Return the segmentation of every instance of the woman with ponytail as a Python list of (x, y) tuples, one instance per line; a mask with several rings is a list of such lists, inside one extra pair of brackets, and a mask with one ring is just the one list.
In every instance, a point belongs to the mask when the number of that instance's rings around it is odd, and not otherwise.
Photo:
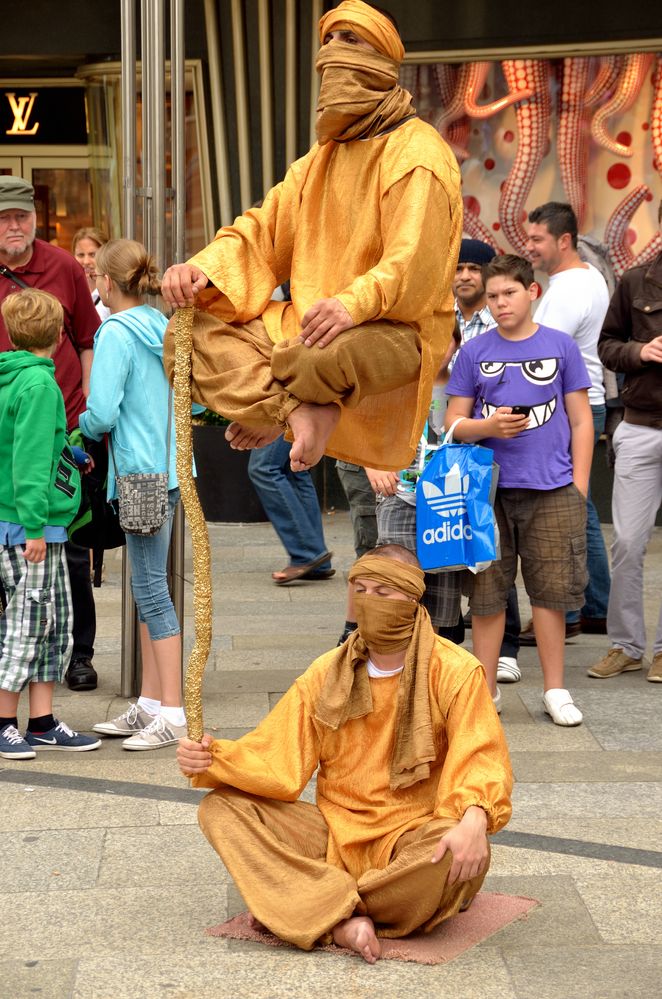
[[(141, 243), (126, 239), (111, 240), (97, 251), (95, 279), (102, 303), (110, 308), (111, 316), (101, 324), (95, 338), (91, 385), (86, 411), (80, 417), (80, 428), (85, 435), (99, 441), (107, 432), (113, 441), (108, 480), (108, 499), (116, 498), (115, 474), (169, 472), (169, 518), (155, 536), (126, 535), (127, 549), (131, 570), (131, 584), (139, 615), (142, 664), (141, 697), (118, 717), (93, 726), (99, 734), (126, 737), (123, 746), (129, 750), (149, 750), (177, 742), (186, 733), (181, 684), (181, 630), (167, 586), (166, 567), (174, 509), (179, 499), (173, 420), (170, 416), (169, 389), (162, 362), (164, 333), (167, 321), (163, 313), (144, 303), (144, 297), (160, 293), (160, 280), (155, 262)], [(170, 436), (169, 466), (166, 470), (168, 432)]]

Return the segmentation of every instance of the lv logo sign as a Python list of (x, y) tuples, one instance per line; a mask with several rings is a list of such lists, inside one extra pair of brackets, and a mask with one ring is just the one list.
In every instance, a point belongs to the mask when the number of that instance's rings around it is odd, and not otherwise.
[(37, 92), (32, 92), (27, 96), (21, 96), (17, 98), (15, 93), (9, 91), (6, 95), (9, 102), (14, 118), (11, 128), (6, 130), (6, 135), (14, 135), (31, 136), (36, 134), (39, 127), (40, 122), (35, 122), (31, 128), (27, 128), (33, 109), (35, 100), (37, 96)]

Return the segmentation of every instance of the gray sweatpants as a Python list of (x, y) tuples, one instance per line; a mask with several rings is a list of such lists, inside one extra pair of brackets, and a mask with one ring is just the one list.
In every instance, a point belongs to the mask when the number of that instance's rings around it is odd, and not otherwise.
[[(630, 424), (622, 421), (614, 432), (615, 472), (612, 506), (614, 537), (612, 545), (612, 583), (608, 608), (607, 627), (611, 642), (633, 658), (642, 658), (646, 650), (646, 635), (643, 601), (643, 577), (645, 553), (651, 536), (658, 510), (662, 502), (662, 430)], [(654, 655), (662, 651), (662, 609), (661, 605), (653, 649)]]

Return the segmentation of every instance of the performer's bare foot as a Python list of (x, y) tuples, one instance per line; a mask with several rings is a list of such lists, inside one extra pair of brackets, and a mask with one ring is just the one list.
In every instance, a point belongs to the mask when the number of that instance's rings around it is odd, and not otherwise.
[(301, 471), (309, 469), (319, 462), (325, 452), (328, 441), (340, 417), (340, 406), (335, 403), (320, 405), (302, 403), (288, 415), (287, 421), (295, 438), (290, 453), (290, 466), (293, 471)]
[(234, 449), (241, 450), (260, 448), (270, 444), (282, 434), (282, 429), (274, 426), (270, 427), (254, 428), (246, 427), (235, 421), (230, 423), (225, 432), (225, 438), (230, 442), (230, 446)]
[(339, 946), (353, 950), (362, 956), (367, 963), (374, 964), (381, 956), (381, 946), (376, 936), (373, 922), (368, 916), (354, 916), (338, 924), (332, 931), (334, 942)]

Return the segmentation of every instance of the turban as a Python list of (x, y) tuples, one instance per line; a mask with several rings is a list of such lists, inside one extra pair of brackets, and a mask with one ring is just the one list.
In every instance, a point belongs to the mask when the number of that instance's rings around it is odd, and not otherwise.
[(405, 53), (401, 39), (394, 25), (385, 15), (361, 0), (344, 0), (337, 7), (329, 11), (320, 19), (319, 26), (320, 41), (323, 45), (325, 36), (333, 30), (352, 30), (371, 45), (379, 52), (398, 63), (402, 62)]

